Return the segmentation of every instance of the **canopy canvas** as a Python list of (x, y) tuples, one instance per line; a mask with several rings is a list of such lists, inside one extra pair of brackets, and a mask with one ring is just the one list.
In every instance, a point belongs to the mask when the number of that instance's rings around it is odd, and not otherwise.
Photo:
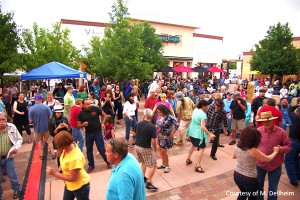
[(180, 66), (173, 67), (173, 70), (176, 72), (196, 72), (194, 71), (190, 68), (185, 66), (179, 65)]
[(73, 78), (86, 78), (86, 74), (85, 72), (81, 72), (61, 63), (57, 62), (50, 62), (35, 69), (28, 72), (28, 73), (21, 75), (21, 80), (35, 80), (50, 79), (54, 79)]

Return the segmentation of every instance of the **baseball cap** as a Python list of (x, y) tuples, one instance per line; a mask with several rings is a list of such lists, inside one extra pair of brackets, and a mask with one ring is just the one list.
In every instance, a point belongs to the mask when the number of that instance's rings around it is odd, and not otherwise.
[(43, 98), (41, 94), (36, 94), (34, 99), (37, 100), (42, 100)]

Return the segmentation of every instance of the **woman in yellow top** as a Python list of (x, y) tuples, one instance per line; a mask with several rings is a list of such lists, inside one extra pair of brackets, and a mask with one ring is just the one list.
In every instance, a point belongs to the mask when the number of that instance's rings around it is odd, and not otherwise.
[(60, 166), (62, 173), (56, 171), (50, 167), (47, 166), (47, 174), (51, 175), (55, 177), (64, 181), (65, 183), (65, 187), (63, 199), (66, 200), (74, 199), (87, 200), (89, 199), (90, 183), (90, 177), (84, 169), (85, 158), (83, 154), (74, 141), (72, 135), (65, 131), (61, 131), (54, 137), (54, 142), (57, 146), (62, 152), (60, 156)]

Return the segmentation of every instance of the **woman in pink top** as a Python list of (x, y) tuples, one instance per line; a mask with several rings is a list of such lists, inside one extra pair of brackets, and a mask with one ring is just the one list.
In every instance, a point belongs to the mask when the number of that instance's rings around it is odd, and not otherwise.
[(174, 111), (171, 105), (167, 100), (167, 97), (165, 93), (161, 93), (163, 94), (160, 94), (160, 97), (161, 101), (157, 102), (154, 107), (153, 109), (153, 113), (156, 113), (157, 114), (156, 118), (155, 118), (156, 120), (161, 116), (158, 114), (156, 112), (157, 107), (160, 105), (165, 105), (170, 111), (173, 116), (175, 116)]
[[(154, 107), (153, 109), (153, 113), (152, 122), (154, 124), (156, 124), (156, 122), (160, 117), (160, 116), (157, 112), (157, 107), (160, 105), (164, 105), (169, 109), (171, 114), (175, 117), (174, 111), (171, 105), (167, 100), (167, 97), (165, 93), (161, 93), (160, 96), (161, 101), (157, 102)], [(157, 133), (158, 135), (158, 132)]]
[(241, 98), (245, 98), (243, 97), (247, 98), (247, 95), (244, 89), (243, 85), (240, 85), (237, 91), (239, 91), (241, 95)]
[(75, 105), (71, 108), (71, 112), (69, 124), (72, 130), (72, 133), (75, 143), (78, 143), (78, 146), (81, 151), (83, 151), (84, 142), (84, 138), (81, 130), (77, 125), (78, 118), (78, 114), (81, 112), (82, 108), (82, 100), (83, 99), (79, 98), (75, 101)]

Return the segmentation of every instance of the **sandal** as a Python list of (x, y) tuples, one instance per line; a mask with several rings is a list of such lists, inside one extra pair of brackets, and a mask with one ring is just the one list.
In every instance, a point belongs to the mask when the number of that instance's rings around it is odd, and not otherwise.
[(202, 168), (201, 166), (197, 166), (196, 164), (195, 168), (195, 172), (204, 173), (205, 172)]
[(170, 167), (165, 167), (164, 173), (169, 173), (170, 171)]
[(162, 169), (166, 168), (166, 166), (162, 164), (156, 168), (158, 169)]
[(186, 161), (186, 165), (188, 165), (192, 164), (192, 160), (188, 159)]

